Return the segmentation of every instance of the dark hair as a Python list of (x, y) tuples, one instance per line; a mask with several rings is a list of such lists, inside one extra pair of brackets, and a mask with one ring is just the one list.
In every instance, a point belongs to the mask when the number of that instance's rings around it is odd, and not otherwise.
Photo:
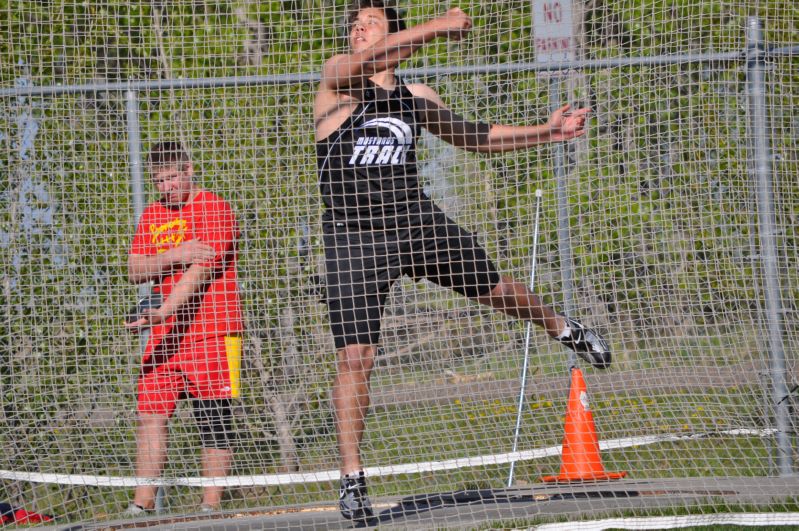
[(396, 33), (406, 29), (406, 24), (395, 8), (387, 5), (383, 0), (354, 0), (349, 8), (348, 23), (349, 21), (348, 33), (361, 10), (369, 8), (373, 8), (382, 10), (387, 20), (389, 33)]
[(157, 143), (151, 147), (148, 157), (148, 163), (150, 168), (177, 167), (181, 167), (190, 162), (190, 159), (187, 152), (179, 142), (171, 141), (166, 141)]

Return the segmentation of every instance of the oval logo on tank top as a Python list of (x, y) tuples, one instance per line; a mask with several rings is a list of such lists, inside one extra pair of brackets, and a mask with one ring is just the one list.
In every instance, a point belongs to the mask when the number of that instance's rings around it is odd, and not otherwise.
[(412, 146), (414, 137), (413, 131), (409, 125), (400, 119), (389, 117), (381, 117), (365, 121), (359, 129), (376, 128), (378, 133), (383, 132), (383, 135), (371, 136), (361, 136), (353, 143), (353, 154), (347, 163), (351, 166), (388, 165), (405, 165), (407, 155)]

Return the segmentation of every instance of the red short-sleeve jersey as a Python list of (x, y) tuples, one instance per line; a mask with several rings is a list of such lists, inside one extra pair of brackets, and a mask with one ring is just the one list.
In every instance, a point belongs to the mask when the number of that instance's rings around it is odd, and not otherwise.
[[(236, 334), (243, 330), (241, 305), (238, 290), (236, 265), (239, 230), (235, 215), (227, 202), (212, 192), (203, 190), (188, 204), (180, 208), (167, 208), (160, 202), (151, 203), (142, 214), (132, 242), (130, 253), (140, 255), (157, 255), (192, 239), (198, 239), (216, 249), (216, 258), (202, 265), (216, 267), (216, 273), (207, 288), (190, 307), (179, 315), (179, 322), (174, 315), (163, 324), (152, 328), (150, 341), (157, 341), (172, 330), (177, 324), (182, 330), (175, 330), (184, 340), (195, 341), (214, 336)], [(183, 274), (182, 270), (164, 277), (156, 283), (155, 289), (166, 299)]]

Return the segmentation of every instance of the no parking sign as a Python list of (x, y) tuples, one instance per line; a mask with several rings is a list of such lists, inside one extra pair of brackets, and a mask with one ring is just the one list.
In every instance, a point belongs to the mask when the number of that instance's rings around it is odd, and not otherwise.
[(569, 61), (574, 59), (576, 46), (574, 35), (572, 0), (534, 0), (534, 40), (536, 61), (543, 63)]

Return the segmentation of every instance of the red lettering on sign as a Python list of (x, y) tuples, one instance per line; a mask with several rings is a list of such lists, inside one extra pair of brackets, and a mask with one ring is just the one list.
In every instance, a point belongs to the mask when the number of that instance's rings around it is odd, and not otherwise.
[(559, 37), (557, 38), (535, 38), (535, 44), (536, 50), (540, 52), (548, 52), (566, 50), (570, 50), (570, 37)]
[(545, 22), (550, 23), (560, 23), (563, 18), (563, 11), (562, 4), (557, 0), (553, 2), (548, 2), (544, 3), (543, 7), (544, 17)]

